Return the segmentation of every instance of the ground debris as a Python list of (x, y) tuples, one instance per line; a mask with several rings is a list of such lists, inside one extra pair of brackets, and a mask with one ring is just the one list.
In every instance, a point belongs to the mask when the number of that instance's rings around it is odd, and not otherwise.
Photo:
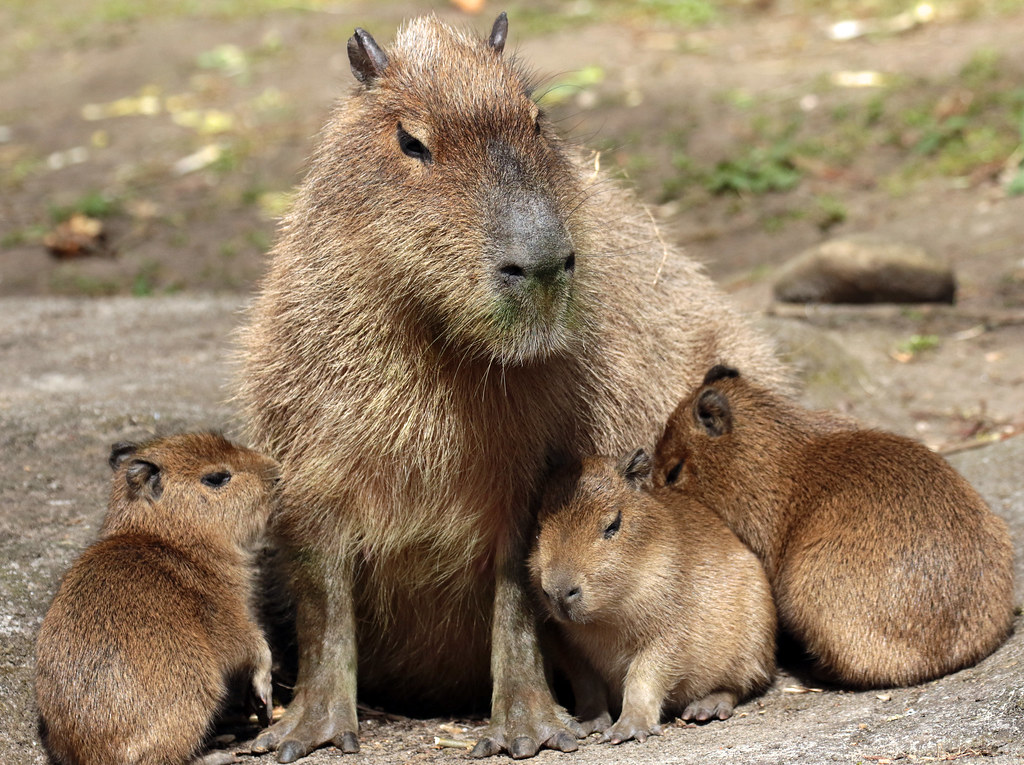
[(932, 753), (928, 753), (928, 749), (923, 749), (920, 753), (914, 752), (901, 752), (891, 755), (864, 755), (859, 759), (884, 765), (897, 762), (919, 763), (948, 762), (971, 757), (993, 757), (999, 754), (998, 747), (993, 748), (989, 747), (959, 747), (950, 751), (940, 744), (936, 744)]
[(55, 258), (63, 260), (95, 255), (110, 255), (114, 253), (107, 247), (107, 239), (103, 221), (75, 212), (69, 219), (61, 223), (52, 231), (44, 236), (43, 243)]

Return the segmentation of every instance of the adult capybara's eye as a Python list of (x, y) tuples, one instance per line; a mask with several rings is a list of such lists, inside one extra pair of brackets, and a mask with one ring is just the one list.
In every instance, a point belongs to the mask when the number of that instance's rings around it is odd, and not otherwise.
[(406, 131), (399, 122), (397, 130), (397, 136), (400, 148), (405, 155), (429, 165), (432, 161), (432, 155), (429, 149), (420, 141)]

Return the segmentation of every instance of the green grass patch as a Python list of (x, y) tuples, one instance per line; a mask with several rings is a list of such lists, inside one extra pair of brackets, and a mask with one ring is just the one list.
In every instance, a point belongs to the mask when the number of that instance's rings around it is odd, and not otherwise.
[(835, 226), (845, 222), (848, 216), (848, 210), (841, 200), (830, 194), (821, 194), (814, 197), (814, 209), (812, 216), (819, 229), (826, 232)]
[(1015, 174), (1007, 186), (1007, 193), (1012, 196), (1024, 195), (1024, 161), (1018, 167)]
[(122, 208), (122, 201), (117, 197), (93, 190), (84, 193), (81, 197), (67, 205), (51, 205), (49, 209), (50, 218), (55, 223), (59, 223), (69, 219), (73, 214), (80, 214), (93, 218), (101, 219), (111, 217), (120, 213)]
[(131, 294), (136, 297), (148, 297), (153, 295), (156, 291), (159, 279), (160, 264), (155, 261), (147, 261), (140, 266), (133, 279), (131, 289)]
[(53, 291), (58, 294), (77, 296), (100, 297), (115, 295), (121, 293), (121, 285), (115, 280), (105, 279), (87, 275), (60, 270), (55, 272), (50, 279), (50, 285)]
[(930, 334), (926, 335), (915, 334), (898, 345), (898, 350), (905, 353), (913, 354), (917, 354), (938, 348), (941, 342), (939, 336)]
[(718, 162), (706, 179), (705, 186), (713, 194), (735, 193), (740, 194), (759, 194), (788, 191), (796, 187), (801, 179), (801, 174), (794, 164), (792, 148), (785, 144), (767, 146), (755, 146), (737, 156)]
[(27, 244), (32, 244), (41, 242), (47, 231), (46, 227), (40, 226), (30, 226), (5, 233), (0, 239), (0, 247), (5, 248), (11, 248)]
[(633, 5), (636, 12), (673, 26), (694, 27), (706, 26), (717, 19), (719, 15), (718, 4), (705, 0), (637, 0)]

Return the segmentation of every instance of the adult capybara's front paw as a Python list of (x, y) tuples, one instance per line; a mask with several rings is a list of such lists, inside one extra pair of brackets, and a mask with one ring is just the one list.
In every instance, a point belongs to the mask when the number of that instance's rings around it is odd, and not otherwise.
[(307, 703), (296, 697), (281, 720), (262, 732), (253, 743), (251, 751), (257, 754), (276, 750), (278, 763), (292, 763), (324, 745), (330, 743), (345, 753), (359, 753), (358, 722), (351, 715), (343, 713), (339, 707), (321, 703)]
[(497, 703), (492, 711), (492, 722), (471, 752), (471, 756), (479, 758), (506, 752), (515, 759), (531, 758), (543, 747), (569, 753), (578, 749), (577, 738), (585, 737), (585, 732), (578, 722), (564, 709), (539, 693), (540, 697), (526, 703), (516, 703), (511, 700), (507, 703)]

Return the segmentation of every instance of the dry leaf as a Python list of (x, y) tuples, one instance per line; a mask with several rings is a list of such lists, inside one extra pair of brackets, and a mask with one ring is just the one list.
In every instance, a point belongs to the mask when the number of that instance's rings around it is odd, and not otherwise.
[(44, 236), (43, 242), (52, 255), (60, 259), (70, 259), (97, 254), (106, 254), (106, 238), (102, 221), (75, 212), (68, 220), (61, 223), (51, 232)]

